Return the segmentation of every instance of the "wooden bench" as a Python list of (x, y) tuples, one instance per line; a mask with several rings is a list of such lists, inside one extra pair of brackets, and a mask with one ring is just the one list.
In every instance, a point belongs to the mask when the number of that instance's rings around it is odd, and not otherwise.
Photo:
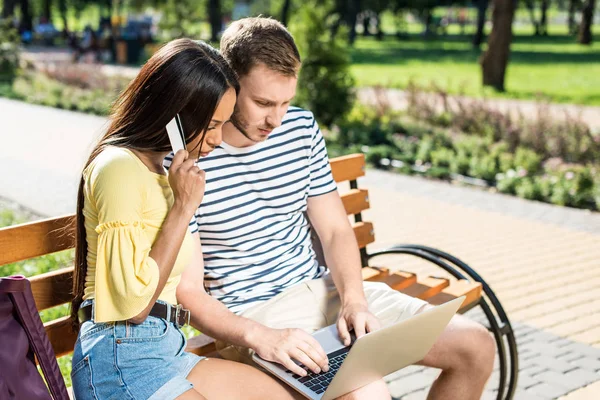
[[(332, 159), (331, 164), (334, 178), (337, 183), (348, 181), (351, 189), (341, 195), (347, 214), (354, 217), (353, 228), (359, 245), (363, 268), (363, 279), (370, 281), (384, 282), (394, 289), (427, 301), (432, 304), (440, 304), (463, 295), (466, 299), (459, 312), (464, 312), (476, 306), (480, 306), (487, 318), (490, 330), (496, 339), (500, 369), (497, 399), (511, 398), (515, 391), (518, 371), (516, 341), (509, 321), (499, 301), (484, 280), (472, 269), (461, 261), (439, 250), (419, 245), (398, 245), (377, 252), (367, 253), (366, 246), (375, 240), (373, 224), (362, 219), (362, 212), (370, 207), (368, 190), (358, 188), (357, 179), (365, 174), (365, 159), (361, 153)], [(64, 216), (0, 229), (0, 265), (74, 248), (74, 216)], [(72, 297), (72, 267), (30, 277), (32, 289), (38, 311), (70, 302)], [(393, 271), (370, 262), (373, 258), (384, 254), (400, 254), (420, 257), (446, 271), (451, 278), (420, 276), (408, 271)], [(69, 317), (63, 317), (44, 324), (57, 357), (71, 353), (77, 336), (72, 332)], [(200, 355), (206, 355), (216, 351), (214, 340), (206, 335), (200, 335), (190, 339), (187, 350)], [(320, 247), (317, 239), (316, 247)]]

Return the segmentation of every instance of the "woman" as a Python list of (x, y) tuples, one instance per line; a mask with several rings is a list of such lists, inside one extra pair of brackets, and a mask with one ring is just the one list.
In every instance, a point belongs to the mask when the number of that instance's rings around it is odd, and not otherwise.
[[(219, 399), (248, 398), (291, 398), (289, 394), (272, 378), (251, 367), (222, 360), (210, 360), (185, 352), (186, 340), (180, 328), (190, 316), (177, 305), (176, 290), (182, 271), (188, 266), (202, 266), (201, 254), (194, 250), (197, 246), (187, 228), (204, 195), (204, 174), (193, 162), (220, 144), (222, 124), (231, 116), (239, 88), (236, 78), (218, 52), (207, 44), (181, 39), (167, 44), (150, 59), (116, 102), (108, 131), (93, 150), (84, 170), (79, 189), (77, 212), (76, 268), (74, 276), (73, 318), (80, 323), (73, 359), (72, 380), (76, 399)], [(175, 154), (168, 176), (162, 166), (163, 159), (171, 151), (165, 125), (179, 114), (188, 149)]]

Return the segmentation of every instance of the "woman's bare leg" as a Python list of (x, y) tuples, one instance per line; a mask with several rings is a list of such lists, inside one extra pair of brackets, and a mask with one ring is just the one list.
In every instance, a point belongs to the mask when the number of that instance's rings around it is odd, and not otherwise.
[(208, 400), (194, 389), (193, 388), (182, 394), (183, 395), (178, 396), (176, 400)]
[[(253, 400), (274, 399), (291, 400), (295, 398), (285, 387), (274, 378), (254, 368), (244, 364), (220, 359), (211, 358), (199, 362), (186, 378), (193, 383), (195, 391), (211, 400), (226, 399), (244, 399)], [(188, 399), (196, 399), (195, 396)]]

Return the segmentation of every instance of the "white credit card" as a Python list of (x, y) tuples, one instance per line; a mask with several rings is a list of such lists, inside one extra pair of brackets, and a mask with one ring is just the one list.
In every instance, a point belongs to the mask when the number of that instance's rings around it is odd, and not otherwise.
[(171, 145), (173, 152), (176, 153), (180, 150), (185, 149), (185, 137), (183, 133), (183, 129), (178, 113), (167, 125), (166, 128)]

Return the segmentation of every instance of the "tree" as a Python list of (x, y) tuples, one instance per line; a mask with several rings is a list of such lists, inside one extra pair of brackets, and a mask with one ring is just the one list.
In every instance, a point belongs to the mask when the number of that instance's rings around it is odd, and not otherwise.
[(19, 32), (28, 31), (33, 31), (33, 27), (32, 16), (30, 10), (30, 4), (29, 0), (20, 0), (21, 10), (21, 19), (19, 27)]
[(533, 0), (525, 0), (525, 5), (527, 8), (529, 12), (531, 22), (534, 27), (536, 37), (539, 33), (539, 29), (538, 22), (535, 17), (535, 9)]
[(337, 17), (334, 23), (332, 24), (330, 29), (332, 38), (336, 36), (339, 28), (342, 23), (346, 24), (348, 28), (348, 41), (351, 46), (356, 38), (356, 25), (358, 17), (358, 14), (361, 10), (360, 0), (335, 0), (335, 4), (332, 11), (329, 16), (334, 15)]
[(595, 6), (596, 0), (586, 0), (582, 12), (582, 21), (580, 27), (578, 40), (580, 44), (591, 45), (593, 36), (591, 28), (593, 23), (594, 13)]
[(474, 48), (479, 48), (483, 41), (487, 10), (489, 5), (489, 0), (476, 0), (476, 4), (478, 12), (477, 23), (477, 29), (472, 41)]
[(575, 14), (579, 5), (580, 1), (581, 0), (569, 0), (568, 17), (568, 29), (570, 34), (574, 34), (575, 33), (577, 28), (575, 20)]
[(52, 16), (51, 13), (52, 4), (52, 0), (43, 0), (43, 16), (49, 21), (51, 21)]
[(330, 126), (338, 121), (342, 120), (352, 107), (355, 97), (353, 87), (355, 82), (350, 71), (351, 64), (349, 50), (345, 42), (347, 26), (342, 26), (335, 36), (331, 37), (328, 31), (326, 13), (323, 7), (316, 1), (311, 1), (310, 6), (302, 7), (292, 20), (292, 33), (296, 40), (302, 59), (302, 66), (299, 74), (297, 95), (294, 101), (297, 105), (312, 110), (322, 126)]
[(58, 5), (61, 17), (63, 24), (63, 33), (65, 34), (69, 32), (68, 22), (67, 15), (67, 9), (66, 0), (58, 0)]
[(222, 26), (222, 17), (220, 0), (208, 0), (208, 11), (209, 19), (211, 27), (211, 38), (210, 40), (214, 42), (218, 41), (218, 36), (221, 30)]
[(535, 9), (534, 0), (525, 0), (525, 4), (528, 10), (530, 15), (530, 19), (534, 27), (535, 31), (534, 35), (537, 36), (544, 35), (542, 36), (547, 36), (547, 13), (549, 6), (549, 0), (540, 0), (540, 20), (538, 21), (535, 16)]
[(2, 14), (2, 18), (9, 18), (13, 16), (14, 14), (14, 10), (16, 6), (17, 2), (17, 0), (5, 0), (3, 1)]
[(291, 4), (291, 0), (284, 0), (281, 10), (280, 17), (280, 22), (286, 26), (288, 25), (290, 10)]
[(488, 42), (488, 48), (481, 58), (483, 85), (493, 87), (499, 91), (505, 91), (505, 74), (510, 54), (510, 47), (512, 39), (512, 24), (514, 19), (515, 7), (515, 0), (493, 0), (492, 29)]

